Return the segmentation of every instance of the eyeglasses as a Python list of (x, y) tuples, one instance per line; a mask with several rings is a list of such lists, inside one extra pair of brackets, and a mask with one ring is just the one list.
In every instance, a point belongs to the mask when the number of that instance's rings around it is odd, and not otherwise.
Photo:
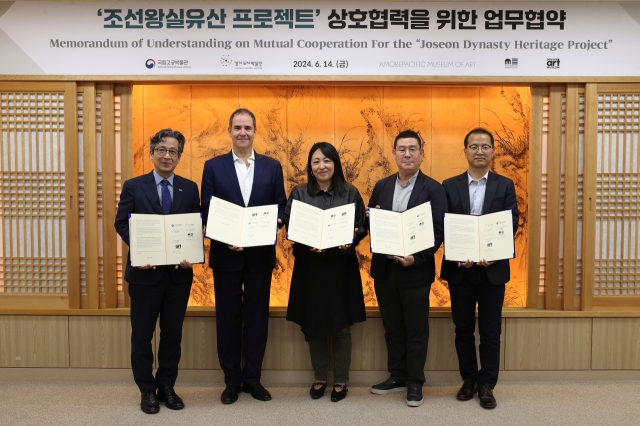
[(492, 150), (494, 148), (490, 145), (484, 145), (480, 146), (476, 145), (471, 145), (466, 148), (472, 152), (477, 152), (479, 148), (480, 149), (484, 152), (488, 152)]
[(156, 148), (154, 149), (155, 153), (161, 157), (163, 157), (168, 153), (171, 158), (175, 158), (178, 157), (179, 153), (177, 150), (172, 150), (174, 149), (167, 150), (166, 148), (160, 147), (161, 148)]
[(413, 147), (412, 147), (408, 149), (405, 147), (400, 147), (395, 150), (400, 154), (403, 155), (408, 151), (411, 156), (417, 155), (419, 153), (420, 149), (421, 148)]

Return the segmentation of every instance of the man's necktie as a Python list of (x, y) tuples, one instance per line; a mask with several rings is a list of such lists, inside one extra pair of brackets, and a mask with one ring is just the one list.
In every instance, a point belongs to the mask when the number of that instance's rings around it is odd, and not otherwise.
[(166, 215), (170, 213), (172, 204), (172, 200), (170, 192), (168, 187), (169, 181), (165, 179), (161, 181), (162, 189), (162, 203), (161, 201), (162, 214)]

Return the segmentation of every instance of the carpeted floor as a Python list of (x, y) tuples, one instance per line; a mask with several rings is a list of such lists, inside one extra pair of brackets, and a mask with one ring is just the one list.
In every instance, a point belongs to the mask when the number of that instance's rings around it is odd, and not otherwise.
[(592, 382), (511, 382), (498, 385), (495, 391), (498, 407), (493, 410), (482, 409), (476, 399), (464, 403), (455, 399), (458, 383), (425, 387), (425, 402), (421, 407), (411, 408), (405, 405), (405, 394), (374, 395), (364, 386), (350, 388), (347, 398), (339, 403), (331, 403), (328, 393), (320, 400), (310, 400), (307, 387), (281, 387), (267, 386), (273, 396), (272, 402), (254, 401), (249, 394), (242, 394), (235, 404), (223, 406), (219, 399), (222, 388), (183, 384), (176, 387), (176, 391), (185, 400), (186, 408), (180, 411), (172, 411), (161, 405), (160, 413), (153, 415), (143, 414), (139, 408), (140, 397), (134, 383), (0, 382), (0, 425), (277, 425), (546, 425), (640, 425), (640, 381)]

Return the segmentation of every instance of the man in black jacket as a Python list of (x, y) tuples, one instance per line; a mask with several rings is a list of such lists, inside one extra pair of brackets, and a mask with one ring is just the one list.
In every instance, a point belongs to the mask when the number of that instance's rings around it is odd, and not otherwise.
[[(482, 261), (475, 264), (471, 261), (461, 262), (443, 260), (441, 272), (441, 277), (448, 281), (451, 298), (452, 315), (455, 326), (455, 343), (463, 385), (457, 394), (458, 400), (471, 400), (478, 385), (480, 405), (488, 409), (495, 408), (497, 404), (492, 391), (497, 382), (500, 356), (501, 314), (505, 291), (505, 285), (510, 279), (509, 259), (492, 262)], [(443, 185), (447, 196), (448, 212), (456, 214), (479, 215), (511, 210), (514, 236), (517, 229), (519, 216), (514, 185), (512, 180), (489, 171), (494, 152), (494, 139), (491, 133), (481, 128), (476, 128), (467, 134), (464, 140), (464, 152), (469, 165), (468, 171), (444, 181)], [(480, 357), (481, 369), (478, 370), (475, 341), (475, 316), (476, 302), (478, 307), (478, 319), (480, 339)]]
[(435, 277), (435, 266), (434, 255), (443, 240), (443, 218), (446, 208), (446, 196), (440, 184), (420, 171), (420, 165), (425, 155), (420, 136), (412, 130), (405, 130), (395, 138), (393, 153), (399, 172), (376, 182), (368, 207), (401, 212), (427, 202), (431, 202), (435, 242), (434, 247), (404, 257), (373, 254), (371, 271), (385, 332), (385, 340), (388, 352), (388, 369), (391, 375), (386, 381), (372, 386), (371, 393), (378, 394), (407, 391), (407, 406), (420, 406), (423, 402), (422, 387), (425, 381), (424, 368), (426, 360), (429, 332), (429, 298), (431, 285)]
[[(141, 407), (143, 412), (150, 414), (159, 412), (159, 401), (164, 403), (167, 408), (178, 410), (184, 408), (184, 403), (173, 389), (178, 373), (178, 365), (181, 355), (182, 326), (188, 302), (193, 276), (191, 265), (185, 260), (178, 265), (161, 266), (155, 265), (132, 267), (129, 256), (126, 264), (125, 279), (129, 284), (131, 327), (131, 360), (134, 379), (142, 394)], [(152, 172), (126, 181), (123, 186), (114, 226), (125, 243), (129, 245), (129, 215), (133, 213), (142, 214), (161, 214), (200, 213), (200, 208), (198, 188), (194, 182), (173, 174), (184, 148), (185, 138), (180, 132), (165, 128), (150, 139), (150, 158), (154, 165)], [(154, 378), (152, 371), (153, 363), (152, 339), (159, 314), (160, 316), (161, 337), (158, 350), (159, 367)]]

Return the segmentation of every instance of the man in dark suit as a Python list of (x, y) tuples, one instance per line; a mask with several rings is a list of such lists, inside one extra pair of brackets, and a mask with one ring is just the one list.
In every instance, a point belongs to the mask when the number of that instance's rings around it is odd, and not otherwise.
[[(232, 246), (211, 240), (209, 264), (213, 270), (216, 305), (217, 342), (219, 362), (225, 375), (226, 387), (221, 396), (222, 404), (230, 404), (236, 401), (241, 390), (251, 394), (256, 400), (271, 401), (271, 394), (260, 384), (261, 370), (267, 340), (271, 276), (276, 260), (275, 245), (243, 248)], [(206, 224), (211, 196), (216, 197), (243, 207), (278, 204), (279, 225), (284, 218), (284, 207), (286, 203), (282, 167), (279, 162), (269, 157), (255, 153), (253, 149), (253, 141), (256, 135), (256, 122), (254, 114), (246, 109), (238, 109), (230, 117), (228, 132), (232, 142), (232, 152), (208, 160), (204, 166), (201, 189), (202, 193), (203, 218)]]
[[(459, 400), (472, 400), (477, 385), (481, 407), (489, 409), (495, 408), (497, 404), (492, 391), (497, 382), (499, 369), (501, 324), (501, 314), (505, 291), (505, 285), (510, 279), (509, 259), (492, 262), (482, 261), (475, 264), (471, 261), (461, 262), (443, 260), (441, 272), (441, 277), (448, 281), (451, 298), (451, 306), (456, 335), (455, 342), (463, 385), (456, 395)], [(494, 138), (490, 132), (481, 128), (476, 128), (467, 134), (464, 140), (464, 152), (469, 165), (468, 171), (444, 181), (443, 185), (446, 193), (449, 213), (472, 215), (479, 215), (511, 210), (514, 236), (518, 226), (518, 213), (515, 189), (512, 180), (489, 171), (494, 152)], [(481, 370), (478, 369), (475, 341), (475, 316), (476, 302), (478, 307), (478, 319), (480, 339), (480, 356)]]
[(378, 181), (375, 186), (368, 207), (401, 212), (431, 201), (435, 241), (434, 247), (404, 257), (373, 254), (371, 272), (385, 332), (385, 338), (388, 354), (388, 369), (391, 375), (386, 381), (372, 386), (371, 393), (378, 394), (407, 391), (407, 406), (420, 406), (423, 402), (422, 387), (425, 381), (424, 368), (426, 360), (429, 334), (429, 297), (431, 285), (435, 277), (435, 266), (434, 255), (443, 241), (443, 218), (446, 207), (446, 197), (440, 184), (420, 171), (420, 165), (425, 155), (420, 137), (415, 131), (407, 130), (400, 133), (395, 139), (393, 152), (398, 168), (398, 173)]
[[(133, 267), (128, 256), (124, 279), (129, 283), (131, 327), (131, 360), (134, 379), (142, 394), (141, 408), (144, 413), (153, 414), (159, 411), (159, 401), (164, 403), (167, 408), (178, 410), (184, 408), (184, 403), (173, 389), (178, 373), (178, 365), (181, 355), (182, 326), (190, 293), (193, 276), (191, 265), (186, 260), (177, 265), (164, 266), (152, 265)], [(198, 189), (196, 183), (173, 174), (184, 148), (185, 138), (180, 132), (165, 128), (152, 137), (150, 143), (150, 157), (155, 167), (151, 173), (127, 180), (123, 185), (115, 221), (115, 228), (125, 243), (129, 244), (129, 227), (128, 218), (130, 214), (161, 214), (200, 213), (200, 207)], [(158, 315), (160, 316), (161, 337), (158, 350), (159, 367), (154, 378), (152, 373), (153, 355), (151, 343)]]

